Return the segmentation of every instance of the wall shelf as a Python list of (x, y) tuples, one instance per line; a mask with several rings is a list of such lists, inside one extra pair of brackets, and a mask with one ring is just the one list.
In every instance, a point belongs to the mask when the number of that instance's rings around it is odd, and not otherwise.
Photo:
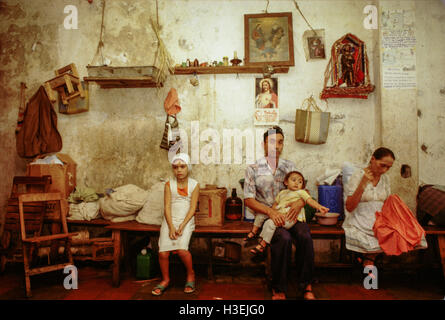
[(88, 81), (95, 82), (102, 88), (106, 89), (115, 88), (149, 88), (162, 87), (163, 85), (162, 83), (158, 86), (153, 77), (129, 77), (125, 78), (121, 77), (84, 77), (84, 81)]
[(100, 66), (88, 66), (87, 67), (89, 77), (84, 77), (84, 81), (88, 81), (95, 82), (100, 85), (100, 87), (105, 89), (116, 88), (149, 88), (162, 87), (163, 83), (157, 84), (154, 79), (159, 71), (155, 66), (142, 66), (122, 67)]
[[(263, 66), (218, 66), (214, 67), (177, 67), (173, 70), (175, 75), (183, 75), (204, 74), (224, 74), (255, 73), (263, 74)], [(274, 73), (288, 73), (290, 67), (274, 67)]]

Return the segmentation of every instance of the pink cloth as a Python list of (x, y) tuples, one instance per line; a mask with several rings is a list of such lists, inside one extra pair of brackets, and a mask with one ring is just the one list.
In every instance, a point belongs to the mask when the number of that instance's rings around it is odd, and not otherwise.
[(181, 106), (179, 105), (179, 101), (177, 92), (175, 88), (171, 88), (164, 102), (164, 108), (167, 114), (170, 115), (174, 115), (180, 112), (181, 110)]
[(386, 255), (398, 255), (413, 250), (420, 242), (425, 232), (413, 214), (403, 201), (396, 195), (390, 195), (385, 201), (383, 206), (381, 212), (376, 211), (376, 220), (373, 229), (375, 235), (379, 242), (379, 244)]

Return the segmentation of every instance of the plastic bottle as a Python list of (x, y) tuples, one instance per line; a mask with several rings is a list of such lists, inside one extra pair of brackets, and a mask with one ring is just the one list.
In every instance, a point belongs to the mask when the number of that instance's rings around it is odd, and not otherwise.
[(153, 267), (154, 261), (152, 251), (150, 248), (146, 248), (142, 249), (140, 254), (138, 254), (137, 259), (137, 267), (136, 278), (141, 279), (149, 279), (153, 277)]

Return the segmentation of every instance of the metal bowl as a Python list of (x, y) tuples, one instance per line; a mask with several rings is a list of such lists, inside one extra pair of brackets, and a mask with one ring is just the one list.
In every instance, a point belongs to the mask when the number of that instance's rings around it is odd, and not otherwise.
[(335, 225), (337, 222), (340, 215), (339, 213), (329, 212), (328, 212), (324, 214), (323, 213), (317, 212), (315, 215), (317, 218), (318, 223), (321, 225)]

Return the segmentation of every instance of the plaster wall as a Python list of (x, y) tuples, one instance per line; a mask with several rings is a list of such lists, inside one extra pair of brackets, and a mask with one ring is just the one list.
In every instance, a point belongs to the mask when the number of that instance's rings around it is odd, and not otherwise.
[[(301, 10), (314, 29), (325, 29), (325, 46), (328, 59), (333, 42), (347, 33), (352, 33), (366, 43), (370, 67), (370, 77), (377, 90), (366, 99), (330, 99), (328, 106), (317, 98), (323, 87), (324, 73), (329, 59), (306, 62), (302, 45), (302, 33), (309, 29), (291, 1), (270, 1), (268, 12), (293, 12), (295, 64), (287, 74), (277, 74), (279, 90), (280, 125), (285, 133), (284, 158), (293, 160), (306, 176), (310, 193), (317, 196), (315, 181), (328, 168), (339, 168), (344, 161), (363, 164), (369, 160), (371, 153), (382, 141), (400, 153), (407, 151), (408, 160), (401, 156), (401, 161), (409, 162), (415, 172), (409, 182), (398, 179), (398, 167), (393, 167), (393, 177), (404, 186), (397, 189), (413, 208), (413, 189), (417, 183), (418, 170), (424, 179), (434, 176), (432, 167), (444, 169), (437, 159), (444, 151), (442, 138), (428, 131), (432, 123), (443, 126), (443, 121), (435, 119), (432, 113), (421, 120), (422, 135), (431, 139), (429, 143), (434, 156), (421, 155), (421, 161), (427, 168), (417, 169), (418, 144), (412, 133), (417, 137), (417, 102), (434, 107), (434, 114), (443, 113), (442, 83), (429, 101), (430, 85), (423, 87), (424, 97), (400, 92), (382, 95), (379, 84), (379, 31), (365, 29), (363, 8), (372, 1), (298, 1)], [(180, 126), (189, 137), (189, 148), (199, 140), (200, 155), (191, 175), (202, 184), (213, 184), (238, 189), (238, 196), (243, 196), (238, 180), (244, 177), (246, 150), (245, 142), (242, 163), (223, 164), (223, 129), (234, 129), (263, 132), (266, 127), (255, 127), (253, 123), (255, 79), (262, 74), (223, 75), (198, 75), (200, 86), (194, 87), (189, 82), (192, 76), (169, 76), (162, 89), (101, 89), (94, 84), (90, 84), (90, 112), (74, 115), (58, 114), (58, 128), (63, 140), (63, 153), (69, 154), (77, 163), (77, 185), (93, 187), (100, 193), (106, 188), (132, 183), (146, 189), (171, 176), (166, 150), (158, 148), (163, 135), (165, 116), (162, 103), (171, 87), (177, 88), (182, 109), (178, 116)], [(42, 1), (8, 0), (0, 2), (0, 76), (0, 144), (4, 155), (0, 160), (0, 204), (4, 203), (10, 190), (12, 177), (24, 173), (28, 161), (16, 155), (14, 131), (17, 118), (20, 81), (27, 82), (26, 99), (30, 98), (44, 81), (53, 78), (54, 70), (74, 61), (81, 77), (87, 76), (86, 64), (99, 65), (102, 57), (95, 54), (99, 38), (102, 8), (101, 1), (95, 0), (90, 4), (83, 0)], [(156, 1), (117, 1), (106, 2), (103, 56), (114, 66), (154, 65), (157, 46), (156, 38), (148, 20), (158, 14), (162, 38), (176, 64), (195, 57), (200, 61), (221, 61), (223, 56), (232, 57), (235, 50), (240, 58), (244, 58), (244, 14), (261, 13), (266, 7), (266, 1), (236, 1), (160, 0), (156, 11)], [(314, 95), (320, 107), (331, 112), (332, 117), (327, 144), (321, 145), (296, 143), (294, 136), (295, 109), (310, 95)], [(445, 12), (441, 1), (435, 1), (436, 10), (421, 8), (415, 0), (416, 8), (425, 20), (434, 12), (438, 17), (419, 27), (424, 34), (430, 27), (443, 29), (439, 12)], [(75, 5), (78, 11), (78, 30), (65, 30), (65, 5)], [(317, 260), (326, 260), (334, 244), (315, 240)], [(403, 112), (415, 129), (406, 132), (405, 119), (394, 127), (390, 118)], [(443, 34), (436, 30), (426, 44), (433, 47)], [(220, 148), (216, 153), (209, 153), (211, 133)], [(433, 69), (440, 84), (439, 69), (424, 62), (425, 75)], [(428, 61), (429, 49), (425, 48), (418, 55), (418, 61)], [(203, 164), (206, 155), (214, 158), (216, 164)], [(192, 126), (199, 124), (199, 135), (192, 136)], [(437, 52), (436, 56), (443, 67), (444, 58)], [(263, 153), (257, 140), (255, 153)], [(411, 106), (408, 110), (400, 102), (404, 101)], [(444, 179), (443, 169), (436, 179)]]
[(416, 9), (417, 33), (419, 41), (416, 49), (417, 53), (417, 84), (418, 88), (416, 97), (418, 124), (418, 144), (417, 149), (419, 165), (419, 183), (436, 184), (445, 185), (445, 82), (443, 74), (445, 67), (445, 6), (444, 1), (429, 1), (422, 3), (416, 2)]

